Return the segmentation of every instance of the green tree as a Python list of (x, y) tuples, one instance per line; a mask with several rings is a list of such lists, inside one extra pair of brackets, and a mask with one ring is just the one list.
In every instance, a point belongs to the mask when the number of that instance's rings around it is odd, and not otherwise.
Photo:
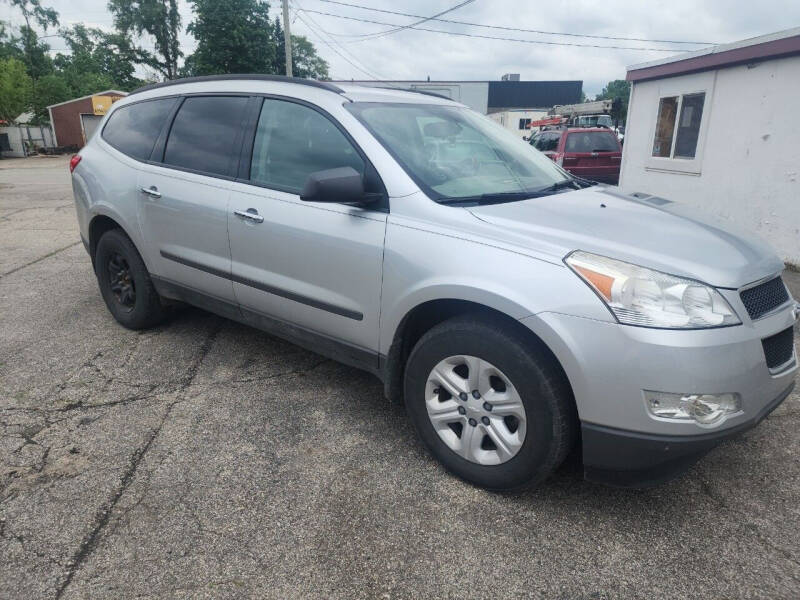
[(113, 87), (129, 91), (141, 85), (142, 81), (135, 76), (135, 63), (146, 60), (135, 48), (129, 36), (118, 32), (107, 33), (99, 29), (85, 27), (82, 23), (60, 31), (61, 35), (70, 49), (70, 55), (60, 54), (56, 56), (55, 65), (64, 75), (74, 90), (85, 86), (80, 80), (89, 73), (103, 76)]
[(627, 118), (627, 112), (630, 93), (630, 82), (623, 80), (615, 80), (609, 82), (596, 97), (595, 100), (611, 99), (616, 101), (610, 115), (616, 123), (624, 123)]
[(49, 55), (50, 46), (46, 43), (41, 41), (35, 30), (27, 25), (20, 26), (20, 43), (22, 47), (22, 52), (28, 73), (34, 81), (44, 75), (52, 73), (53, 69), (53, 62)]
[(21, 49), (21, 39), (8, 30), (8, 23), (0, 21), (0, 59), (15, 58), (24, 62), (24, 55)]
[[(321, 79), (327, 79), (329, 66), (325, 60), (319, 57), (313, 44), (303, 36), (292, 35), (292, 76), (299, 77)], [(273, 33), (276, 46), (276, 52), (274, 62), (274, 72), (280, 74), (286, 74), (285, 61), (285, 52), (284, 47), (285, 41), (284, 32), (280, 20), (276, 18), (273, 27)]]
[(100, 72), (106, 74), (113, 80), (115, 87), (126, 91), (130, 91), (144, 84), (143, 80), (135, 75), (135, 65), (146, 61), (146, 57), (135, 46), (129, 35), (118, 32), (106, 33), (99, 30), (93, 30), (97, 36), (97, 44), (94, 51), (95, 58), (99, 64)]
[(31, 96), (32, 84), (24, 63), (14, 58), (0, 60), (0, 119), (10, 122), (28, 108)]
[(19, 9), (27, 25), (30, 29), (32, 20), (45, 30), (49, 27), (58, 25), (58, 13), (52, 8), (42, 6), (40, 0), (6, 0), (11, 6)]
[(48, 56), (49, 46), (41, 41), (33, 26), (35, 23), (46, 31), (49, 27), (58, 25), (58, 14), (54, 9), (42, 6), (40, 0), (6, 0), (11, 6), (19, 9), (26, 24), (20, 28), (20, 36), (21, 46), (28, 73), (34, 80), (43, 75), (52, 72), (52, 62)]
[(178, 60), (184, 55), (181, 51), (178, 38), (181, 26), (181, 19), (176, 0), (110, 0), (108, 6), (114, 17), (115, 26), (120, 34), (128, 36), (134, 33), (138, 36), (146, 34), (154, 39), (155, 53), (148, 52), (141, 48), (135, 48), (137, 64), (145, 64), (159, 72), (167, 79), (174, 79), (178, 73)]
[(328, 63), (318, 55), (315, 48), (312, 43), (303, 36), (298, 36), (292, 35), (292, 64), (293, 76), (297, 77), (323, 80), (329, 78)]
[(269, 14), (269, 3), (262, 0), (190, 0), (195, 17), (186, 29), (198, 40), (197, 49), (191, 57), (187, 58), (186, 72), (196, 75), (235, 73), (272, 73), (276, 49)]
[(44, 76), (37, 80), (34, 87), (34, 91), (31, 97), (30, 108), (34, 114), (33, 123), (43, 123), (49, 121), (49, 115), (47, 110), (47, 106), (65, 101), (75, 97), (62, 74), (54, 74)]

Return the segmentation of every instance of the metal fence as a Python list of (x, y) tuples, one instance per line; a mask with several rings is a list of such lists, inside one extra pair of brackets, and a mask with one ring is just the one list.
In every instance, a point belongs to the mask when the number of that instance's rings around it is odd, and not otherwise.
[(55, 146), (55, 139), (51, 127), (48, 125), (37, 126), (29, 125), (9, 125), (11, 126), (0, 127), (0, 134), (6, 134), (8, 137), (8, 143), (10, 150), (3, 149), (0, 153), (4, 158), (17, 157), (25, 157), (37, 153), (38, 148)]

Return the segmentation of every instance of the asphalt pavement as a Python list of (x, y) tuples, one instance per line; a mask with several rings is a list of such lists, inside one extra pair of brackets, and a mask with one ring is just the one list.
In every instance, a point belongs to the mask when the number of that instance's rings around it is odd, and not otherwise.
[[(402, 409), (385, 401), (378, 380), (270, 336), (198, 310), (186, 308), (158, 329), (137, 333), (118, 327), (105, 308), (77, 230), (65, 157), (0, 161), (0, 598), (571, 598), (796, 598), (800, 596), (800, 403), (797, 391), (759, 427), (715, 449), (683, 478), (649, 490), (622, 490), (586, 483), (573, 462), (536, 490), (519, 495), (501, 495), (478, 489), (448, 475), (419, 445)], [(800, 298), (800, 274), (789, 273), (786, 280)]]

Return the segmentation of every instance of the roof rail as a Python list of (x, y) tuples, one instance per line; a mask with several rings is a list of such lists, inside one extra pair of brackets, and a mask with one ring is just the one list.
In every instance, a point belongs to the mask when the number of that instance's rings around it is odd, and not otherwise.
[(425, 90), (421, 90), (416, 88), (403, 88), (384, 86), (380, 86), (380, 89), (384, 89), (391, 90), (408, 92), (421, 94), (440, 98), (452, 101), (452, 98), (446, 96), (441, 94)]
[(239, 80), (271, 81), (289, 83), (314, 87), (341, 94), (343, 90), (332, 83), (296, 77), (289, 77), (281, 75), (257, 74), (227, 74), (225, 75), (213, 75), (189, 77), (171, 80), (163, 82), (146, 85), (138, 88), (131, 92), (129, 95), (160, 88), (187, 83), (214, 81)]

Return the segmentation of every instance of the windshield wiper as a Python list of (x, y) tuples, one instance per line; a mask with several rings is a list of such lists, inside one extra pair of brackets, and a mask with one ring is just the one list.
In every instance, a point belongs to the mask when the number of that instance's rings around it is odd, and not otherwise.
[(590, 187), (598, 184), (598, 182), (573, 175), (573, 181), (582, 189), (586, 187)]
[(568, 187), (572, 187), (575, 189), (580, 189), (580, 184), (576, 179), (570, 178), (545, 187), (537, 190), (490, 193), (472, 196), (446, 198), (438, 200), (439, 204), (452, 205), (492, 204), (524, 200), (546, 196)]
[(570, 178), (556, 183), (540, 191), (545, 192), (554, 192), (568, 187), (572, 187), (575, 189), (579, 189), (579, 185), (575, 178)]
[(472, 196), (445, 198), (438, 200), (439, 203), (448, 205), (459, 204), (485, 204), (514, 201), (528, 199), (536, 196), (537, 192), (514, 191), (516, 192), (507, 192), (489, 193)]

